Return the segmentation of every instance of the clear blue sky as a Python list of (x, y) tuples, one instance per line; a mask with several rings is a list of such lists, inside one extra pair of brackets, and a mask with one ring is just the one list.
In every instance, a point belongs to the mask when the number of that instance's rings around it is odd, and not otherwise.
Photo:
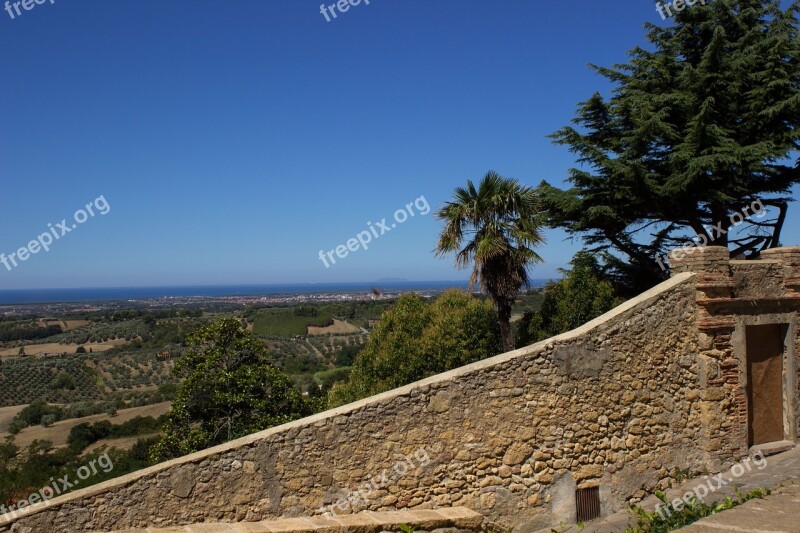
[[(661, 20), (651, 2), (638, 0), (555, 2), (512, 0), (371, 0), (327, 23), (316, 0), (175, 0), (167, 1), (49, 0), (13, 19), (0, 10), (0, 228), (0, 252), (11, 253), (102, 194), (111, 206), (110, 213), (96, 216), (10, 272), (0, 266), (0, 289), (59, 287), (370, 281), (387, 277), (427, 280), (463, 279), (467, 275), (431, 253), (441, 224), (431, 214), (415, 217), (327, 269), (317, 256), (320, 249), (330, 250), (422, 195), (434, 210), (450, 197), (454, 188), (492, 169), (535, 186), (543, 179), (561, 185), (575, 158), (545, 137), (571, 120), (579, 101), (608, 86), (586, 66), (624, 61), (628, 49), (643, 43), (643, 22)], [(532, 270), (533, 278), (553, 277), (579, 247), (555, 231), (547, 231), (548, 244), (540, 251), (546, 262)], [(792, 208), (783, 241), (798, 243), (798, 209)]]

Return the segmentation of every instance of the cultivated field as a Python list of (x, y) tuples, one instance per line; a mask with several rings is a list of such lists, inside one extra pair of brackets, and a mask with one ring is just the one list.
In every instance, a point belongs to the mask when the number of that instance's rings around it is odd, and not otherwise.
[[(50, 427), (46, 428), (40, 425), (25, 428), (15, 437), (15, 444), (21, 447), (29, 446), (34, 440), (47, 440), (52, 441), (54, 447), (65, 446), (70, 430), (75, 426), (82, 423), (93, 423), (104, 420), (108, 420), (115, 424), (119, 424), (139, 416), (151, 416), (155, 418), (169, 411), (171, 407), (171, 401), (157, 404), (120, 410), (116, 416), (112, 417), (107, 414), (100, 414), (74, 419), (70, 419), (57, 422)], [(20, 411), (21, 407), (0, 408), (0, 422), (6, 417), (5, 412), (12, 410)], [(0, 433), (0, 440), (5, 439), (8, 433)]]
[(38, 322), (41, 327), (56, 326), (61, 327), (63, 331), (67, 331), (73, 329), (86, 325), (91, 322), (87, 320), (71, 320), (49, 319), (39, 319)]
[(83, 456), (98, 448), (105, 446), (116, 448), (122, 450), (129, 450), (138, 440), (142, 439), (142, 440), (157, 436), (158, 432), (154, 434), (140, 435), (132, 437), (126, 437), (115, 439), (103, 439), (90, 445), (83, 451)]
[[(69, 344), (53, 343), (35, 344), (31, 344), (24, 346), (25, 355), (61, 354), (62, 353), (74, 354), (79, 346), (83, 346), (87, 352), (102, 352), (123, 344), (129, 342), (124, 339), (114, 339), (101, 342), (89, 343), (81, 345), (73, 343)], [(4, 357), (17, 356), (19, 352), (19, 347), (0, 350), (0, 356)]]
[(7, 432), (9, 425), (18, 412), (22, 410), (26, 406), (22, 405), (20, 406), (0, 407), (0, 438), (7, 434)]
[(330, 314), (325, 312), (321, 312), (314, 316), (301, 316), (296, 313), (296, 309), (290, 308), (286, 309), (272, 309), (260, 311), (255, 317), (253, 324), (253, 330), (255, 334), (266, 336), (278, 336), (282, 337), (305, 336), (310, 326), (325, 327), (333, 324), (332, 318)]
[(358, 327), (347, 322), (333, 319), (333, 325), (325, 327), (308, 326), (308, 336), (316, 336), (330, 334), (354, 334), (361, 333), (361, 329)]

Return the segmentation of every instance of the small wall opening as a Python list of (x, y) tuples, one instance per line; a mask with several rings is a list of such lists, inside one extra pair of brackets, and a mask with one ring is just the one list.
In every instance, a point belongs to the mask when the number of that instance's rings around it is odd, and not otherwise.
[(600, 517), (601, 513), (600, 495), (599, 486), (576, 490), (576, 500), (577, 522), (584, 522), (590, 521)]

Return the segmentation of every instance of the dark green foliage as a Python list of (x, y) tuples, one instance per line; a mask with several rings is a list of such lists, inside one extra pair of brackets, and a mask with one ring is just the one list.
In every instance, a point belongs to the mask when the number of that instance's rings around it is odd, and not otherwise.
[(302, 354), (304, 355), (292, 356), (286, 358), (281, 368), (283, 372), (289, 375), (302, 374), (312, 374), (325, 368), (318, 358), (311, 354)]
[(332, 388), (335, 383), (348, 381), (350, 375), (351, 369), (350, 367), (342, 367), (315, 373), (314, 375), (314, 379), (318, 386), (320, 393), (326, 394)]
[(144, 439), (138, 439), (128, 452), (128, 455), (132, 461), (142, 464), (141, 469), (149, 465), (151, 449), (160, 441), (160, 437), (151, 437)]
[(388, 390), (495, 355), (503, 349), (496, 314), (489, 302), (474, 298), (461, 291), (453, 290), (439, 296), (433, 304), (427, 304), (418, 294), (406, 294), (399, 299), (394, 307), (385, 312), (364, 349), (357, 354), (348, 383), (334, 385), (329, 395), (329, 406), (333, 407)]
[(71, 375), (67, 373), (61, 373), (50, 383), (50, 388), (54, 390), (60, 389), (71, 390), (76, 390), (76, 385), (75, 378)]
[(296, 316), (305, 317), (314, 317), (318, 316), (318, 309), (313, 306), (299, 306), (295, 308), (294, 313)]
[(63, 411), (60, 407), (49, 405), (45, 402), (41, 400), (37, 400), (24, 408), (15, 416), (14, 421), (21, 423), (25, 427), (37, 425), (41, 422), (42, 418), (47, 415), (52, 415), (56, 417), (56, 420), (61, 420), (63, 416)]
[[(618, 274), (640, 285), (651, 286), (668, 276), (655, 258), (695, 236), (699, 243), (728, 246), (734, 256), (750, 254), (778, 245), (792, 185), (800, 182), (800, 159), (795, 163), (800, 145), (800, 42), (797, 17), (800, 6), (796, 1), (783, 12), (778, 0), (716, 0), (677, 12), (669, 27), (647, 24), (649, 47), (633, 49), (627, 64), (595, 69), (616, 86), (610, 99), (597, 94), (580, 104), (574, 127), (565, 127), (552, 136), (578, 156), (579, 167), (570, 172), (571, 189), (562, 191), (544, 183), (540, 188), (552, 225), (582, 236), (592, 251), (614, 251), (628, 267)], [(760, 199), (774, 217), (752, 220), (728, 234), (735, 220), (730, 218)], [(721, 233), (710, 228), (720, 224)]]
[(92, 424), (88, 423), (78, 424), (71, 429), (67, 439), (68, 447), (77, 452), (81, 452), (90, 445), (102, 439), (112, 439), (142, 435), (151, 434), (160, 431), (161, 427), (166, 420), (166, 415), (156, 419), (151, 416), (144, 417), (138, 416), (120, 424), (113, 424), (108, 421), (100, 421)]
[(85, 423), (78, 424), (71, 429), (67, 439), (67, 444), (69, 448), (77, 452), (80, 452), (90, 445), (102, 439), (106, 438), (111, 434), (112, 428), (111, 422), (107, 421), (101, 421), (93, 424)]
[(361, 351), (362, 347), (361, 345), (349, 345), (342, 347), (336, 355), (335, 360), (335, 365), (338, 367), (347, 367), (352, 366), (356, 356)]
[(80, 485), (64, 491), (65, 493), (78, 488), (82, 488), (141, 469), (149, 465), (146, 458), (154, 439), (136, 442), (130, 453), (113, 448), (109, 450), (98, 449), (84, 455), (70, 447), (62, 448), (54, 450), (49, 442), (35, 441), (25, 450), (21, 450), (12, 443), (0, 444), (0, 505), (9, 505), (20, 499), (24, 499), (41, 488), (52, 484), (54, 480), (67, 475), (74, 480), (75, 473), (79, 467), (92, 465), (91, 474), (87, 479), (81, 481)]
[(41, 327), (36, 324), (36, 321), (17, 321), (15, 322), (8, 322), (0, 323), (0, 342), (4, 342), (26, 340), (33, 340), (44, 339), (62, 333), (61, 326), (53, 326)]
[(621, 302), (615, 296), (613, 286), (606, 280), (595, 257), (585, 252), (578, 252), (571, 262), (572, 270), (561, 270), (565, 277), (560, 281), (551, 283), (546, 287), (541, 307), (538, 311), (526, 312), (519, 324), (517, 346), (521, 347), (569, 331), (582, 325), (610, 310)]
[(153, 449), (151, 457), (156, 462), (190, 453), (305, 416), (312, 411), (289, 379), (272, 365), (263, 343), (247, 330), (235, 319), (223, 319), (218, 322), (203, 327), (188, 338), (189, 348), (175, 365), (175, 376), (180, 382), (172, 408), (163, 427), (163, 437)]

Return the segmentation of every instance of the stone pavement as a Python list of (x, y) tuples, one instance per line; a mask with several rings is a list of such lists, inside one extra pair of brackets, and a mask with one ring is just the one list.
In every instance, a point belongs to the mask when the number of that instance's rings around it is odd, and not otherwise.
[(800, 479), (795, 479), (788, 485), (780, 487), (771, 495), (763, 499), (756, 499), (749, 501), (742, 505), (697, 522), (680, 530), (687, 533), (718, 533), (722, 531), (728, 531), (754, 533), (795, 533), (800, 532), (800, 489)]
[[(706, 533), (723, 531), (800, 533), (800, 455), (800, 446), (791, 450), (762, 459), (757, 463), (752, 460), (747, 463), (743, 461), (729, 470), (723, 472), (721, 479), (730, 483), (717, 489), (719, 478), (715, 475), (689, 480), (667, 491), (667, 495), (670, 500), (678, 498), (702, 485), (708, 487), (710, 483), (715, 489), (704, 498), (707, 503), (723, 499), (727, 496), (735, 496), (735, 486), (744, 494), (761, 487), (775, 490), (772, 495), (764, 499), (754, 499), (738, 507), (700, 521), (680, 530), (695, 533)], [(555, 529), (560, 533), (620, 533), (627, 527), (636, 523), (630, 512), (626, 509), (601, 519), (586, 523), (582, 529), (577, 526)], [(640, 502), (639, 506), (651, 511), (661, 502), (653, 495)], [(546, 528), (540, 533), (550, 533), (552, 529)]]
[(453, 531), (479, 531), (484, 521), (483, 516), (469, 509), (461, 507), (454, 507), (435, 510), (409, 510), (385, 512), (366, 512), (348, 515), (338, 515), (330, 517), (319, 516), (315, 517), (283, 519), (253, 523), (207, 523), (173, 527), (122, 530), (115, 533), (338, 533), (350, 531), (356, 533), (379, 533), (385, 531), (398, 531), (401, 525), (408, 525), (421, 532), (445, 529)]

